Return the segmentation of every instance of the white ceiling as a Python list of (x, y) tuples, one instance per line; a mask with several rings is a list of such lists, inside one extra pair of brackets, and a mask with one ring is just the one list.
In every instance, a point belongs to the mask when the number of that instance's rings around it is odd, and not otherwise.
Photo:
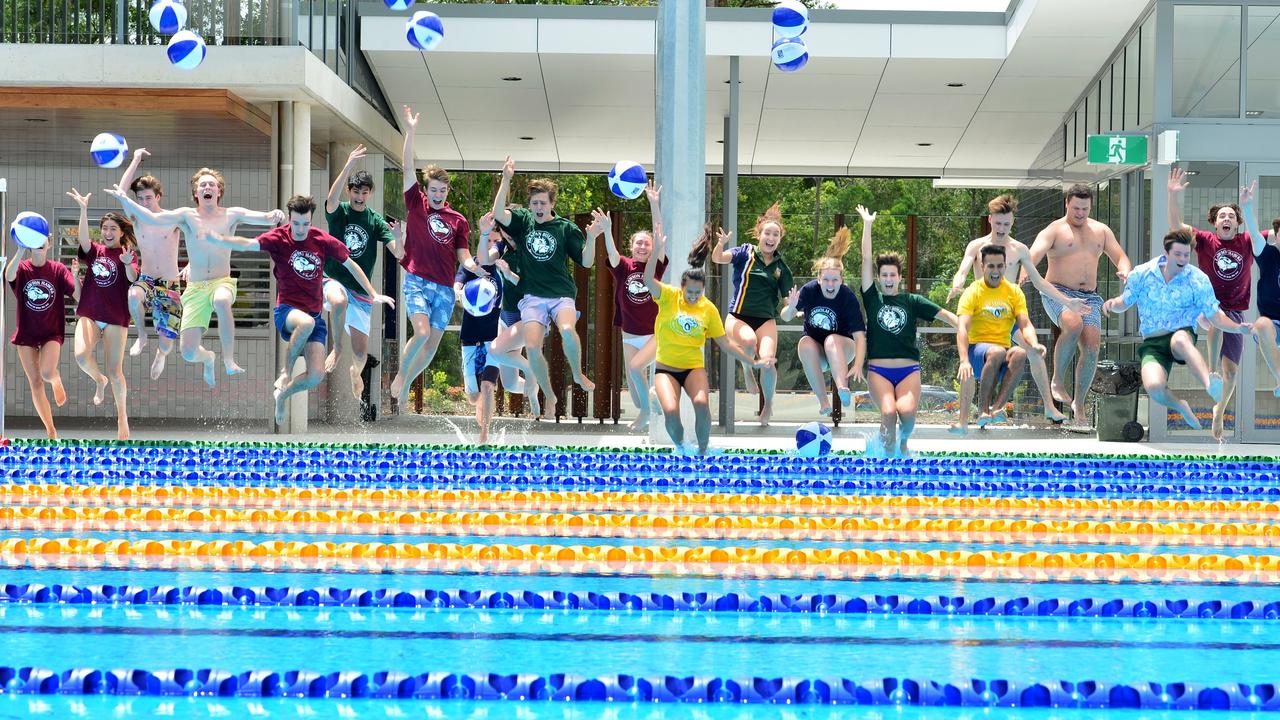
[[(745, 173), (894, 174), (932, 176), (1024, 176), (1093, 76), (1147, 7), (1147, 0), (1021, 0), (1009, 16), (938, 13), (815, 11), (806, 37), (812, 60), (798, 73), (781, 73), (769, 62), (771, 27), (761, 11), (717, 12), (708, 22), (706, 161), (710, 173), (720, 170), (723, 157), (723, 118), (728, 108), (729, 55), (740, 56), (739, 171)], [(511, 153), (525, 169), (596, 171), (626, 157), (651, 166), (655, 153), (655, 23), (652, 16), (616, 8), (575, 8), (577, 17), (566, 17), (565, 8), (514, 9), (509, 6), (434, 7), (445, 21), (446, 40), (431, 53), (414, 51), (404, 39), (404, 14), (369, 15), (362, 10), (361, 45), (393, 107), (409, 104), (424, 115), (415, 143), (418, 159), (461, 169), (495, 169)]]

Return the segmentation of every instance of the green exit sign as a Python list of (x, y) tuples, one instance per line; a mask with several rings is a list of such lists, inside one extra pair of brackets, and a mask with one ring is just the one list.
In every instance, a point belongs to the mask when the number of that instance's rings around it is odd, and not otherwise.
[(1143, 165), (1148, 162), (1148, 138), (1144, 135), (1090, 135), (1087, 139), (1087, 161), (1091, 164)]

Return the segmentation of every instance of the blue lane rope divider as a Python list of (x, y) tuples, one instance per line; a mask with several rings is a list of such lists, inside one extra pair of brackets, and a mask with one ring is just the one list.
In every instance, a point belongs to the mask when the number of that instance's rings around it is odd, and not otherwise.
[(843, 678), (802, 679), (754, 677), (737, 679), (673, 675), (646, 677), (623, 674), (587, 677), (566, 674), (530, 675), (375, 672), (249, 671), (237, 673), (211, 669), (178, 669), (158, 670), (73, 668), (60, 672), (41, 668), (0, 666), (0, 694), (336, 698), (610, 702), (633, 703), (695, 703), (956, 706), (988, 707), (1280, 711), (1280, 691), (1275, 684), (1232, 684), (1218, 687), (1176, 682), (1148, 682), (1110, 685), (1099, 681), (1055, 681), (1022, 684), (1002, 679), (973, 679), (956, 683), (894, 678), (859, 681)]
[(929, 598), (888, 595), (851, 596), (832, 594), (768, 595), (753, 596), (739, 593), (653, 593), (437, 589), (375, 589), (331, 587), (192, 586), (74, 585), (9, 584), (0, 586), (0, 603), (155, 605), (500, 609), (572, 611), (647, 611), (761, 613), (881, 614), (1031, 617), (1097, 617), (1223, 620), (1280, 620), (1280, 602), (1167, 599), (1145, 600), (1109, 599), (1039, 599), (1023, 596), (1006, 599), (939, 596)]

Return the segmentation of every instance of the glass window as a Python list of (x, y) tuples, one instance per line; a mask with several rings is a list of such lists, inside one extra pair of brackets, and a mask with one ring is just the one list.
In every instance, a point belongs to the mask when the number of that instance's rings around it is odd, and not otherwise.
[(1248, 55), (1246, 87), (1246, 118), (1280, 118), (1280, 60), (1276, 60), (1275, 49), (1280, 46), (1280, 6), (1251, 6), (1249, 10), (1247, 51)]
[(1124, 69), (1124, 107), (1122, 124), (1123, 130), (1136, 129), (1140, 127), (1139, 114), (1138, 87), (1139, 83), (1139, 37), (1136, 33), (1126, 47)]
[(1076, 141), (1075, 142), (1075, 153), (1077, 157), (1086, 153), (1086, 125), (1085, 116), (1087, 108), (1087, 99), (1078, 105), (1075, 115)]
[(1110, 126), (1112, 130), (1119, 131), (1125, 129), (1124, 114), (1125, 109), (1124, 98), (1125, 87), (1124, 66), (1124, 52), (1113, 65), (1111, 73), (1112, 84), (1111, 121)]
[(1099, 82), (1100, 94), (1099, 115), (1100, 119), (1099, 126), (1099, 131), (1104, 133), (1110, 131), (1112, 127), (1111, 117), (1112, 109), (1112, 77), (1111, 68), (1108, 67)]
[(1238, 162), (1205, 162), (1195, 161), (1181, 164), (1188, 174), (1189, 187), (1183, 192), (1181, 209), (1183, 223), (1197, 227), (1208, 229), (1208, 211), (1214, 205), (1226, 202), (1235, 202), (1238, 198), (1240, 183)]
[(1174, 5), (1173, 77), (1173, 114), (1177, 117), (1197, 117), (1210, 118), (1239, 117), (1241, 10), (1240, 6), (1220, 5)]
[(1140, 59), (1138, 71), (1138, 127), (1145, 127), (1153, 123), (1155, 48), (1155, 18), (1153, 13), (1144, 20), (1139, 33), (1139, 53)]
[(1074, 112), (1067, 120), (1065, 127), (1064, 147), (1065, 149), (1065, 158), (1068, 162), (1076, 156), (1075, 137), (1075, 117)]
[(1087, 135), (1095, 135), (1099, 133), (1099, 99), (1101, 83), (1100, 82), (1093, 87), (1086, 100), (1086, 111)]

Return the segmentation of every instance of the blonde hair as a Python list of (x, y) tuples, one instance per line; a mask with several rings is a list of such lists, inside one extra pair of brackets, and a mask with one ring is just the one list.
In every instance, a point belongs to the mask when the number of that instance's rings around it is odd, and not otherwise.
[(424, 168), (422, 172), (424, 183), (434, 180), (442, 183), (446, 185), (450, 185), (450, 175), (445, 169), (437, 165), (432, 164)]
[(219, 199), (225, 195), (225, 177), (218, 171), (210, 168), (204, 167), (194, 173), (190, 181), (192, 199), (196, 200), (198, 182), (201, 177), (207, 175), (212, 176), (216, 180), (219, 190)]
[(851, 230), (846, 226), (842, 226), (831, 239), (827, 248), (823, 255), (815, 260), (812, 265), (812, 273), (818, 277), (824, 270), (835, 269), (843, 275), (844, 269), (844, 257), (848, 252), (851, 242)]
[(785, 237), (785, 227), (782, 220), (782, 216), (779, 203), (776, 202), (759, 217), (752, 231), (752, 238), (759, 239), (760, 233), (764, 226), (770, 223), (774, 223), (778, 225), (781, 234)]
[(1012, 213), (1016, 212), (1018, 205), (1018, 201), (1011, 194), (1002, 194), (989, 201), (987, 207), (989, 215)]

